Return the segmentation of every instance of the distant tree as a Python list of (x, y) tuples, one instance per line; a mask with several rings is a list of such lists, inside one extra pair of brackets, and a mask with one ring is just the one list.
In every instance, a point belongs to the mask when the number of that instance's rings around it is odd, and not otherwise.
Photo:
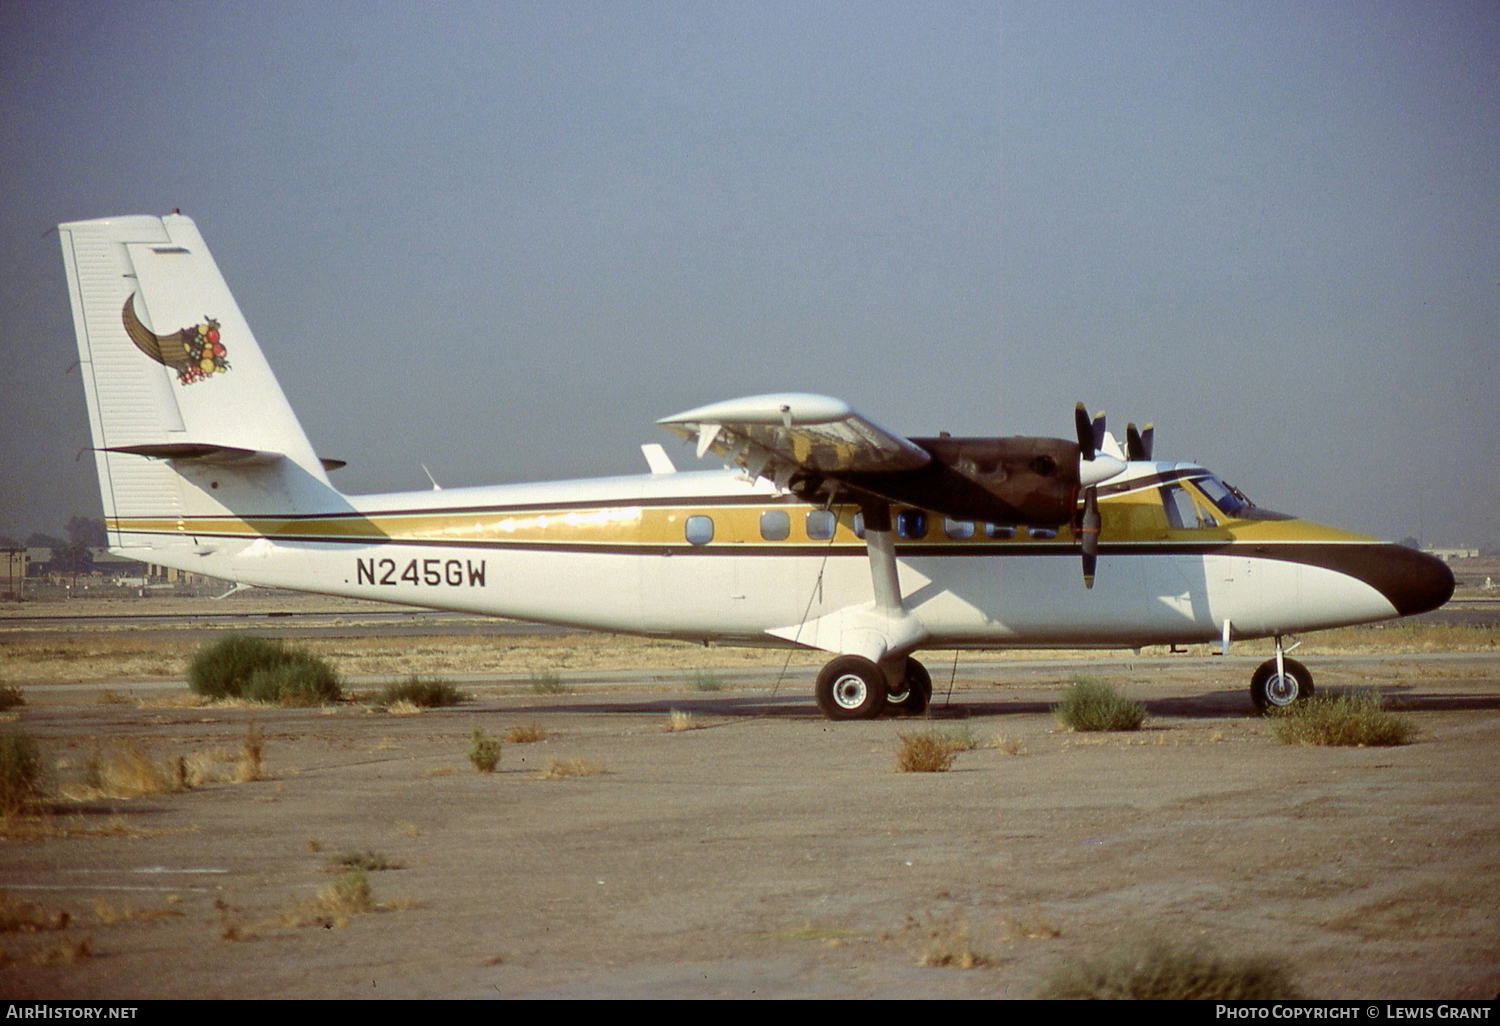
[(67, 544), (63, 539), (41, 532), (33, 532), (26, 537), (26, 548), (44, 548), (55, 549), (63, 547)]
[(1421, 541), (1417, 538), (1413, 536), (1409, 536), (1400, 540), (1398, 543), (1401, 546), (1419, 550), (1422, 548)]
[(108, 546), (108, 541), (103, 520), (77, 515), (73, 515), (67, 522), (65, 527), (69, 540), (73, 543), (95, 548), (102, 548)]
[(51, 566), (52, 571), (77, 575), (91, 572), (93, 567), (93, 558), (89, 546), (75, 542), (69, 542), (53, 548)]
[(18, 541), (12, 537), (7, 535), (0, 535), (0, 549), (18, 549), (22, 547)]

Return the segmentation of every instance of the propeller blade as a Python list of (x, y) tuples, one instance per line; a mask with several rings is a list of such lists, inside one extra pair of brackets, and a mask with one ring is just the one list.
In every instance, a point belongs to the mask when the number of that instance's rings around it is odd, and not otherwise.
[(1093, 429), (1086, 408), (1082, 402), (1078, 402), (1075, 407), (1075, 426), (1078, 443), (1081, 451), (1081, 458), (1086, 461), (1093, 461), (1097, 447), (1094, 440)]
[(1132, 461), (1149, 461), (1152, 457), (1152, 448), (1154, 432), (1154, 426), (1149, 423), (1142, 429), (1137, 429), (1136, 425), (1131, 423), (1127, 425), (1127, 458)]
[(1101, 523), (1101, 518), (1098, 507), (1097, 486), (1091, 486), (1085, 489), (1085, 500), (1080, 532), (1083, 577), (1086, 588), (1091, 589), (1094, 584), (1099, 548), (1099, 538)]
[(1101, 410), (1095, 414), (1091, 427), (1093, 446), (1096, 451), (1103, 448), (1106, 431), (1105, 411)]

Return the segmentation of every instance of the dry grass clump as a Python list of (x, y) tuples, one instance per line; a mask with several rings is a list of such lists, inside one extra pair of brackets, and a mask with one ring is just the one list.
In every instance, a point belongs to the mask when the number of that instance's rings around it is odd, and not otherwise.
[(191, 689), (197, 694), (214, 699), (241, 699), (292, 706), (313, 706), (342, 700), (342, 691), (338, 676), (329, 663), (306, 649), (290, 646), (278, 640), (236, 633), (227, 635), (200, 649), (191, 661), (188, 676)]
[(1066, 728), (1075, 731), (1134, 731), (1140, 728), (1146, 717), (1146, 707), (1142, 704), (1128, 700), (1106, 681), (1097, 677), (1075, 676), (1060, 702), (1052, 710), (1059, 723)]
[(1413, 723), (1384, 709), (1380, 698), (1375, 695), (1315, 695), (1286, 709), (1273, 711), (1270, 724), (1273, 735), (1286, 744), (1336, 746), (1395, 746), (1411, 743), (1417, 731)]
[(125, 906), (116, 906), (99, 897), (94, 903), (95, 915), (102, 924), (111, 924), (123, 922), (148, 921), (169, 918), (182, 917), (186, 914), (176, 909), (164, 908), (136, 908)]
[(500, 761), (501, 755), (501, 742), (488, 736), (482, 729), (476, 726), (471, 734), (467, 757), (477, 771), (483, 773), (494, 773)]
[(970, 940), (966, 921), (960, 915), (949, 919), (935, 920), (927, 926), (927, 943), (918, 964), (924, 967), (972, 969), (990, 964), (990, 959), (975, 950)]
[(1093, 959), (1068, 963), (1049, 979), (1037, 996), (1043, 999), (1078, 1000), (1084, 999), (1105, 1000), (1133, 999), (1150, 1000), (1253, 1000), (1292, 999), (1300, 996), (1285, 966), (1272, 959), (1260, 957), (1224, 957), (1202, 948), (1174, 946), (1163, 941), (1148, 941), (1122, 946)]
[(662, 728), (669, 732), (677, 732), (697, 729), (700, 725), (690, 712), (675, 709), (669, 711), (668, 717)]
[(546, 671), (533, 671), (529, 676), (530, 689), (535, 693), (550, 695), (563, 694), (567, 690), (563, 684), (558, 673), (550, 670)]
[(8, 892), (0, 891), (0, 932), (19, 932), (30, 933), (65, 929), (71, 921), (71, 915), (66, 911), (50, 912), (38, 905), (11, 896)]
[(970, 750), (978, 745), (969, 743), (970, 739), (935, 730), (899, 733), (895, 768), (900, 772), (948, 772), (960, 752)]
[(329, 871), (344, 872), (356, 870), (367, 872), (374, 872), (403, 869), (404, 865), (381, 853), (370, 850), (361, 852), (355, 851), (344, 852), (329, 860)]
[(263, 737), (257, 724), (251, 723), (247, 728), (246, 735), (241, 744), (237, 766), (237, 778), (239, 782), (252, 782), (262, 779), (264, 747)]
[(385, 710), (389, 715), (402, 716), (419, 715), (425, 711), (423, 707), (403, 699), (391, 703), (385, 706)]
[(0, 711), (6, 711), (26, 704), (24, 697), (19, 688), (8, 686), (0, 686)]
[(538, 777), (542, 779), (558, 779), (572, 777), (598, 775), (604, 774), (606, 770), (601, 766), (588, 760), (579, 758), (562, 760), (551, 759), (545, 769), (539, 772)]
[(130, 798), (179, 792), (189, 788), (186, 759), (179, 758), (162, 763), (131, 742), (92, 756), (87, 763), (85, 783), (90, 794), (109, 798)]
[(39, 966), (70, 964), (87, 960), (93, 957), (92, 942), (88, 937), (75, 941), (59, 941), (46, 947), (34, 950), (24, 956), (14, 957), (5, 951), (0, 951), (0, 965), (23, 962)]
[(293, 925), (326, 925), (342, 929), (352, 917), (370, 912), (373, 907), (372, 894), (365, 871), (361, 869), (352, 869), (321, 889), (305, 911), (311, 916), (311, 921), (305, 918), (297, 918)]
[(390, 684), (380, 692), (376, 703), (393, 712), (398, 704), (404, 704), (421, 709), (454, 706), (466, 700), (466, 696), (443, 677), (424, 677), (413, 673), (403, 682)]
[(521, 744), (539, 742), (547, 738), (547, 732), (539, 724), (529, 724), (513, 726), (503, 735), (503, 742), (515, 744)]
[(247, 727), (246, 734), (238, 750), (234, 751), (221, 747), (191, 752), (182, 759), (184, 784), (190, 788), (209, 783), (228, 782), (253, 782), (263, 778), (263, 759), (264, 743), (259, 726), (253, 723)]
[(0, 734), (0, 817), (10, 818), (23, 811), (29, 803), (40, 796), (42, 791), (42, 763), (39, 749), (35, 741), (27, 734), (8, 731)]

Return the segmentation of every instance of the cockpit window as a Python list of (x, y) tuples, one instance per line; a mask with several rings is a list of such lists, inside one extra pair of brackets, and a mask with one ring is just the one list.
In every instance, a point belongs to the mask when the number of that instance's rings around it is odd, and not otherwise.
[(1160, 489), (1165, 512), (1169, 525), (1176, 529), (1195, 529), (1217, 526), (1217, 522), (1211, 515), (1197, 507), (1185, 489), (1179, 485), (1174, 484), (1164, 486)]
[(1210, 476), (1192, 479), (1194, 484), (1225, 515), (1233, 517), (1242, 517), (1244, 510), (1253, 505), (1239, 492), (1210, 475)]

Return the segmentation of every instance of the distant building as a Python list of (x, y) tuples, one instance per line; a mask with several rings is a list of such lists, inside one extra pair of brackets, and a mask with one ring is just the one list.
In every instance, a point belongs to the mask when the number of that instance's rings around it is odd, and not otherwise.
[(1464, 559), (1479, 558), (1480, 550), (1476, 548), (1441, 548), (1429, 547), (1422, 550), (1422, 551), (1450, 563), (1455, 560)]

